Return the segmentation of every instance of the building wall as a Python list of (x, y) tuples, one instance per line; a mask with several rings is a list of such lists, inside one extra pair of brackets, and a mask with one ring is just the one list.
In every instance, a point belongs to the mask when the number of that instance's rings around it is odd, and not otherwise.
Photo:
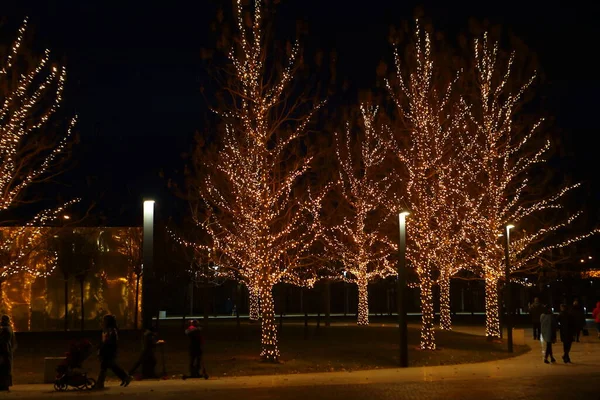
[[(36, 252), (45, 254), (45, 257), (35, 257), (27, 260), (26, 272), (13, 273), (4, 265), (9, 276), (1, 287), (2, 292), (1, 311), (10, 315), (16, 331), (40, 331), (65, 329), (65, 300), (67, 305), (67, 328), (72, 331), (81, 329), (82, 314), (81, 309), (83, 289), (83, 309), (84, 329), (98, 329), (102, 316), (106, 313), (114, 314), (121, 328), (134, 328), (137, 273), (140, 269), (142, 232), (138, 227), (110, 228), (34, 228), (42, 238)], [(81, 259), (75, 258), (75, 262), (66, 265), (57, 246), (58, 240), (68, 244), (72, 237), (84, 239), (90, 262), (82, 265)], [(141, 281), (140, 279), (138, 310), (138, 318), (141, 322)], [(65, 282), (68, 297), (65, 299)], [(16, 228), (0, 228), (3, 231)]]

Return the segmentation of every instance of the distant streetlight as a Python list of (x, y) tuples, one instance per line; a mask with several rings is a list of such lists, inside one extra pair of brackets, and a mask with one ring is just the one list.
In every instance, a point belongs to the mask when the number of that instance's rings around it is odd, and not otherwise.
[(405, 211), (399, 214), (399, 249), (397, 291), (397, 303), (399, 327), (399, 351), (400, 367), (408, 367), (408, 350), (407, 327), (406, 294), (405, 296), (406, 285), (406, 218), (410, 213)]
[(71, 218), (69, 215), (65, 214), (64, 216), (63, 214), (63, 219), (68, 220)]
[(143, 257), (141, 274), (142, 276), (142, 320), (143, 326), (147, 329), (152, 328), (152, 319), (154, 314), (152, 306), (150, 286), (150, 280), (153, 268), (154, 219), (154, 211), (155, 201), (151, 200), (146, 200), (143, 204)]
[(510, 257), (509, 250), (510, 234), (510, 230), (515, 226), (510, 224), (505, 226), (505, 235), (504, 233), (505, 241), (505, 282), (506, 280), (505, 289), (506, 319), (507, 337), (508, 352), (513, 353), (513, 341), (512, 326), (511, 315), (512, 311), (511, 298), (510, 267)]

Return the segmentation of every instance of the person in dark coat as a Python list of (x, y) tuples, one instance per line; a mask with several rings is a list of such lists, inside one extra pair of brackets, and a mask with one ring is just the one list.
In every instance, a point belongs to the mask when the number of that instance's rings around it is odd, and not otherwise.
[(571, 313), (573, 317), (575, 324), (575, 342), (579, 342), (580, 335), (583, 330), (586, 326), (586, 321), (584, 308), (580, 306), (578, 301), (575, 300), (571, 309)]
[(533, 340), (540, 340), (540, 332), (541, 328), (540, 323), (540, 318), (543, 313), (545, 309), (540, 300), (536, 296), (533, 303), (529, 305), (529, 313), (531, 317), (532, 324), (533, 330)]
[(142, 348), (142, 352), (139, 358), (134, 365), (129, 371), (129, 375), (133, 376), (136, 370), (141, 366), (142, 368), (142, 379), (149, 379), (156, 378), (156, 374), (155, 369), (157, 362), (155, 354), (155, 350), (157, 342), (157, 335), (155, 327), (151, 327), (144, 332)]
[(12, 386), (12, 371), (13, 353), (17, 346), (15, 336), (10, 323), (10, 319), (7, 315), (3, 315), (0, 320), (0, 391), (8, 391), (10, 386)]
[[(195, 378), (203, 376), (207, 380), (208, 376), (206, 372), (202, 358), (203, 348), (203, 339), (201, 329), (197, 320), (192, 320), (190, 326), (185, 330), (185, 334), (188, 336), (189, 340), (190, 371), (190, 377)], [(200, 369), (202, 369), (202, 374), (200, 374)]]
[(115, 317), (112, 315), (105, 315), (103, 319), (103, 324), (102, 341), (98, 352), (101, 362), (100, 371), (95, 388), (100, 389), (104, 388), (104, 384), (107, 370), (110, 369), (121, 379), (121, 386), (125, 387), (129, 385), (131, 381), (131, 379), (128, 375), (116, 362), (118, 346), (118, 331)]
[(556, 338), (556, 321), (555, 317), (552, 312), (551, 308), (547, 306), (544, 312), (540, 317), (541, 335), (540, 334), (541, 339), (545, 344), (545, 348), (544, 363), (549, 364), (548, 357), (550, 357), (552, 363), (557, 362), (553, 356), (552, 345)]
[(565, 363), (571, 363), (569, 354), (575, 334), (576, 328), (576, 322), (572, 314), (568, 310), (566, 304), (561, 304), (560, 308), (560, 312), (558, 318), (560, 337), (563, 347), (564, 353), (562, 358)]

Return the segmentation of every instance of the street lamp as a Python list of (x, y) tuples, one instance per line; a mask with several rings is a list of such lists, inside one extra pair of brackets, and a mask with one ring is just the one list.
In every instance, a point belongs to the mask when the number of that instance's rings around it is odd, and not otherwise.
[(401, 367), (408, 367), (408, 352), (407, 329), (406, 298), (405, 292), (406, 286), (406, 218), (410, 213), (405, 211), (399, 214), (399, 249), (397, 289), (397, 305), (399, 328), (399, 358)]
[(155, 202), (152, 200), (146, 200), (143, 204), (143, 250), (142, 273), (142, 320), (143, 326), (147, 329), (152, 327), (153, 310), (152, 306), (150, 286), (150, 280), (153, 268), (153, 263), (154, 221), (154, 208)]
[(508, 352), (513, 353), (513, 344), (512, 323), (511, 318), (512, 308), (511, 301), (510, 268), (510, 256), (509, 251), (510, 233), (510, 229), (514, 228), (514, 225), (509, 224), (505, 226), (505, 293), (506, 315), (507, 341), (508, 348)]

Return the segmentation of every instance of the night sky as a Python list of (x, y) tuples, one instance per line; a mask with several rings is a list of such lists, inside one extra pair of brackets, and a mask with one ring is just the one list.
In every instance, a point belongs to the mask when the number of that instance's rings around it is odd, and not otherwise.
[[(63, 177), (65, 195), (80, 194), (85, 201), (98, 200), (94, 213), (103, 214), (107, 225), (141, 224), (141, 202), (144, 196), (156, 197), (161, 215), (185, 214), (185, 203), (174, 202), (165, 180), (158, 175), (161, 170), (168, 176), (176, 176), (184, 164), (181, 154), (191, 149), (194, 130), (202, 131), (208, 110), (199, 90), (207, 78), (200, 49), (214, 47), (209, 26), (215, 18), (219, 1), (77, 1), (3, 2), (0, 11), (7, 23), (17, 28), (23, 16), (29, 15), (37, 44), (51, 48), (56, 59), (65, 61), (69, 73), (64, 114), (77, 113), (80, 119), (78, 130), (81, 140), (72, 157), (76, 167)], [(376, 80), (375, 70), (380, 60), (390, 58), (392, 52), (387, 39), (390, 26), (411, 20), (418, 5), (437, 28), (449, 36), (468, 31), (469, 18), (499, 23), (522, 39), (538, 57), (545, 76), (542, 92), (547, 113), (555, 117), (552, 128), (561, 135), (561, 157), (551, 165), (584, 184), (579, 200), (586, 205), (587, 218), (594, 223), (599, 219), (600, 180), (595, 173), (597, 146), (600, 79), (595, 59), (600, 30), (597, 20), (598, 6), (581, 5), (576, 2), (474, 2), (475, 6), (453, 2), (438, 2), (382, 1), (356, 2), (324, 0), (282, 0), (278, 8), (278, 22), (292, 27), (299, 18), (308, 25), (308, 34), (304, 39), (308, 51), (336, 49), (338, 90), (335, 95), (354, 103), (356, 90), (369, 88)], [(350, 90), (341, 90), (343, 81), (350, 82)]]

